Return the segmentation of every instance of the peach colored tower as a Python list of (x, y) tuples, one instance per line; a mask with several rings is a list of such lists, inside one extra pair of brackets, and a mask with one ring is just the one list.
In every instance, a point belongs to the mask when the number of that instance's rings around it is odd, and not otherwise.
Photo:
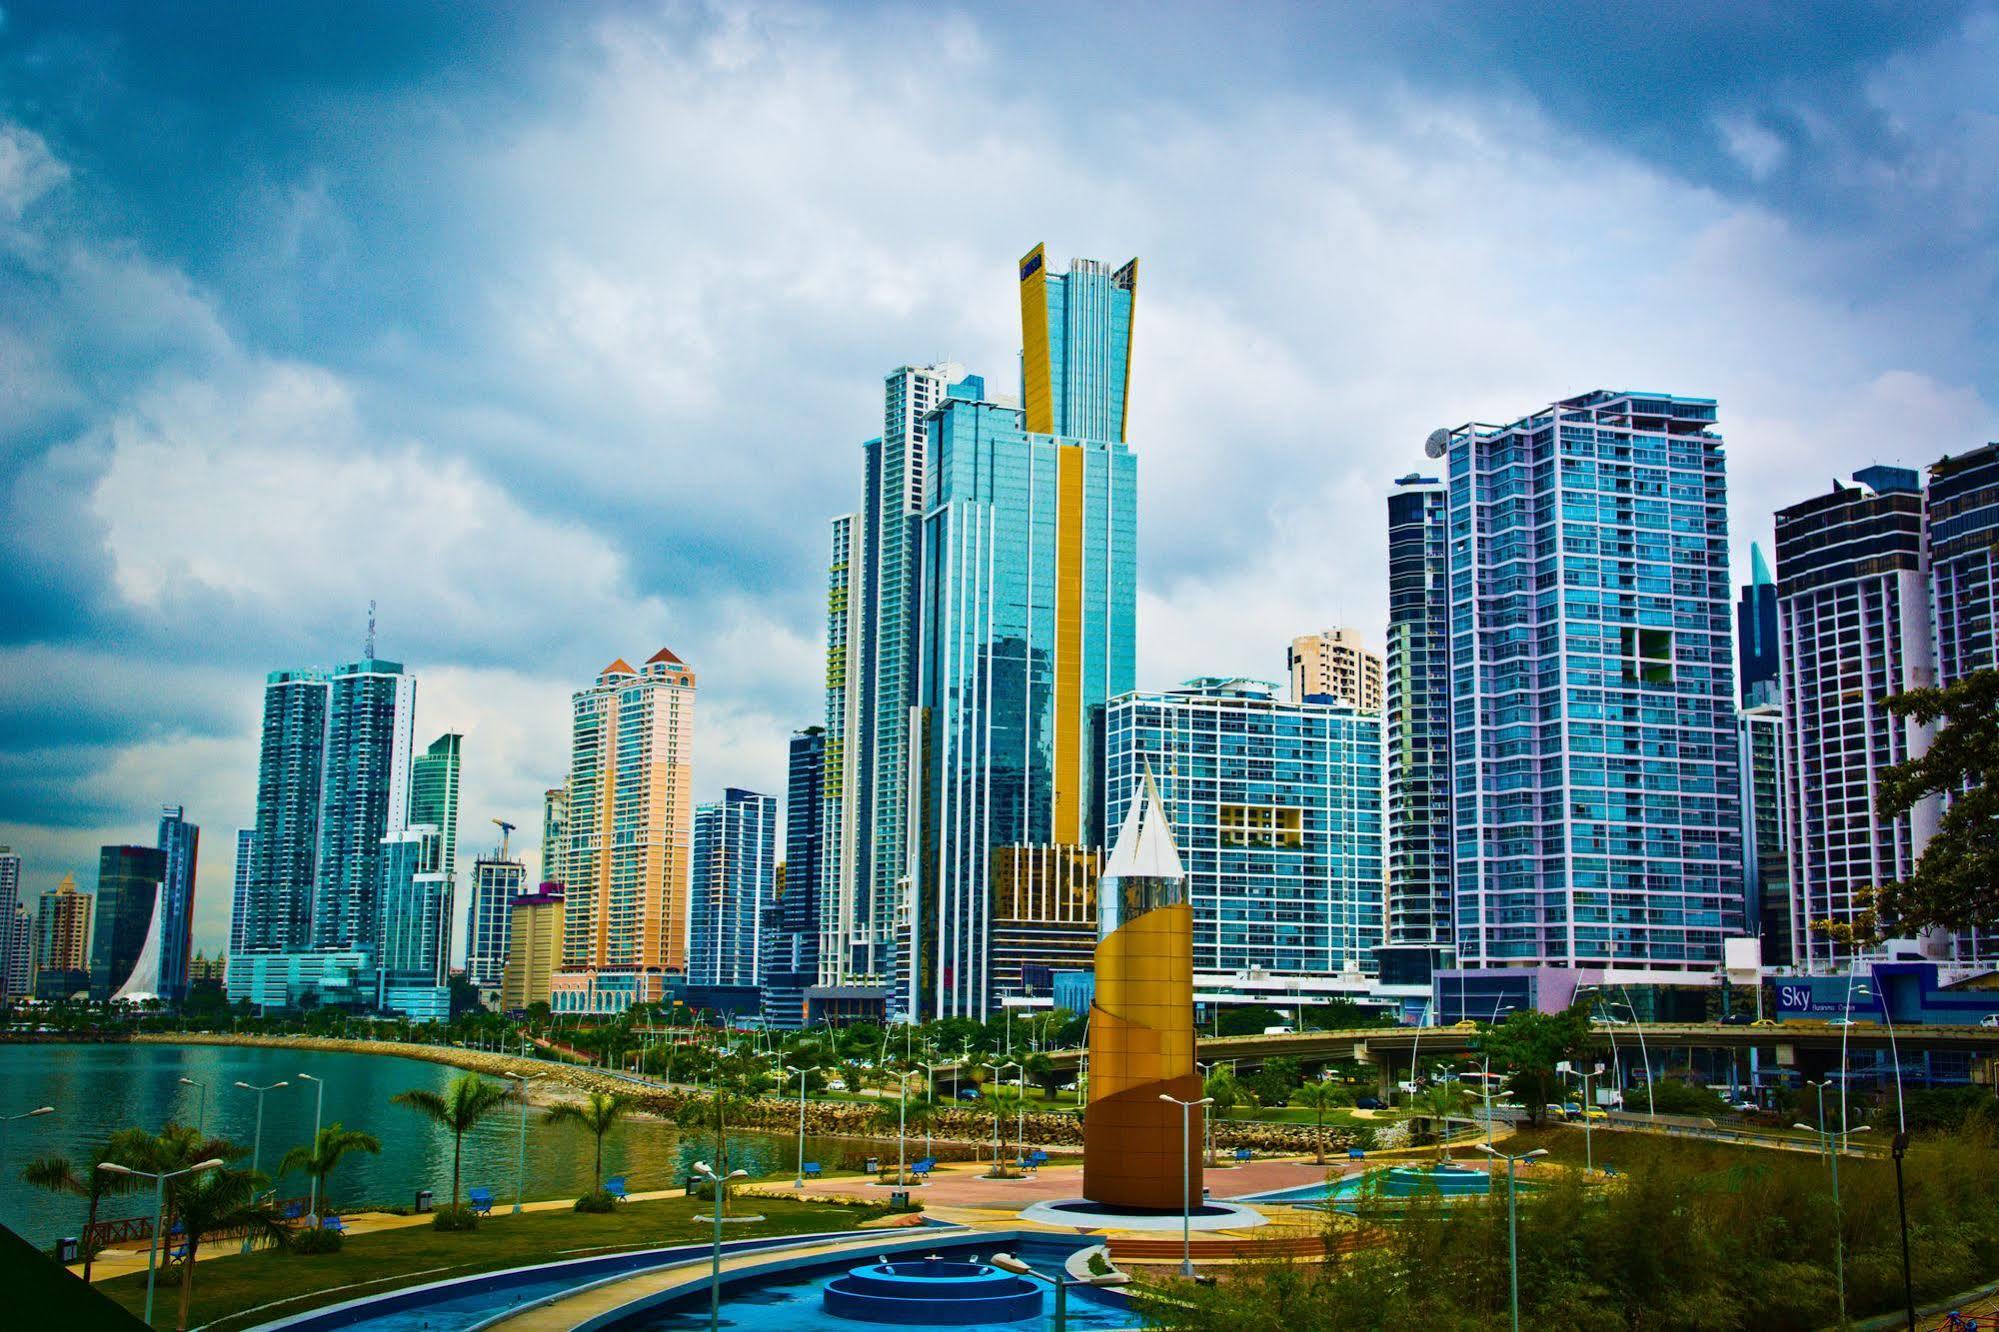
[(691, 764), (696, 676), (675, 654), (663, 648), (636, 670), (621, 659), (609, 664), (591, 686), (573, 697), (562, 958), (551, 984), (551, 1001), (557, 1012), (622, 1013), (633, 1002), (657, 1002), (667, 973), (685, 973), (691, 819)]
[(1095, 996), (1089, 1022), (1090, 1092), (1085, 1121), (1084, 1195), (1090, 1202), (1131, 1211), (1179, 1209), (1185, 1196), (1201, 1197), (1203, 1110), (1197, 1106), (1184, 1126), (1182, 1109), (1160, 1099), (1164, 1095), (1191, 1102), (1203, 1095), (1195, 1064), (1191, 912), (1181, 860), (1149, 772), (1127, 815), (1101, 879)]

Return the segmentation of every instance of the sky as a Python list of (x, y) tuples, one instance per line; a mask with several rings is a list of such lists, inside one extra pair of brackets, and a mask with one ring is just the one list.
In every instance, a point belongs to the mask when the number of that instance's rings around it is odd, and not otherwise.
[(880, 430), (882, 377), (897, 366), (954, 359), (1006, 386), (1017, 376), (1016, 257), (1046, 241), (1052, 261), (1141, 259), (1129, 433), (1140, 464), (1139, 685), (1159, 688), (1200, 673), (1279, 678), (1291, 636), (1349, 623), (1379, 645), (1385, 616), (1385, 495), (1437, 426), (1511, 419), (1593, 387), (1716, 397), (1729, 455), (1733, 560), (1768, 538), (1772, 513), (1875, 461), (1923, 465), (1999, 435), (1999, 0), (1567, 6), (1540, 3), (951, 5), (0, 2), (0, 841), (20, 852), (31, 897), (71, 871), (89, 889), (100, 844), (151, 841), (162, 802), (204, 826), (195, 943), (212, 953), (226, 938), (233, 832), (252, 818), (264, 673), (355, 659), (375, 600), (380, 652), (417, 673), (417, 738), (465, 733), (461, 845), (469, 861), (503, 817), (538, 838), (541, 792), (565, 776), (568, 697), (608, 662), (671, 647), (699, 673), (695, 798), (735, 785), (781, 793), (788, 732), (821, 720), (826, 520), (859, 502), (861, 442)]

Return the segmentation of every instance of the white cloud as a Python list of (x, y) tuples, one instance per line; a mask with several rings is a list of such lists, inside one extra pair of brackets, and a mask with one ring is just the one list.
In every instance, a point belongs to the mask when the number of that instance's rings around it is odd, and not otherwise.
[(1788, 148), (1781, 138), (1750, 115), (1716, 117), (1715, 125), (1726, 150), (1757, 182), (1766, 179), (1784, 162)]
[(19, 220), (32, 204), (65, 181), (69, 175), (69, 168), (54, 156), (41, 136), (18, 124), (0, 121), (0, 215)]

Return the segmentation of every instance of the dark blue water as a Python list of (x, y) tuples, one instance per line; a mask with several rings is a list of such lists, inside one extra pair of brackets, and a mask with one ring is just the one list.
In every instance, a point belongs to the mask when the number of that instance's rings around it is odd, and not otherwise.
[[(77, 1160), (110, 1132), (133, 1125), (156, 1129), (170, 1118), (192, 1124), (201, 1108), (198, 1089), (177, 1084), (182, 1075), (207, 1083), (206, 1131), (251, 1146), (255, 1138), (257, 1097), (230, 1084), (291, 1084), (265, 1096), (262, 1165), (272, 1170), (288, 1148), (308, 1143), (313, 1130), (315, 1086), (297, 1079), (301, 1071), (326, 1079), (324, 1121), (370, 1132), (382, 1141), (382, 1154), (346, 1156), (329, 1180), (333, 1206), (356, 1211), (362, 1203), (410, 1203), (422, 1187), (445, 1199), (451, 1184), (451, 1139), (412, 1110), (389, 1103), (394, 1094), (414, 1088), (441, 1090), (459, 1071), (448, 1066), (390, 1056), (243, 1047), (144, 1045), (0, 1045), (0, 1116), (52, 1103), (58, 1113), (9, 1125), (0, 1146), (0, 1220), (40, 1245), (81, 1231), (86, 1209), (84, 1200), (33, 1190), (20, 1181), (21, 1166), (36, 1155), (63, 1154)], [(605, 1175), (626, 1174), (632, 1191), (668, 1187), (683, 1178), (690, 1163), (712, 1155), (712, 1138), (686, 1135), (659, 1119), (631, 1119), (612, 1131), (605, 1143)], [(590, 1183), (591, 1138), (576, 1126), (544, 1126), (531, 1107), (527, 1123), (527, 1198), (574, 1197)], [(465, 1136), (463, 1185), (488, 1187), (504, 1205), (514, 1197), (520, 1121), (518, 1108), (507, 1107)], [(796, 1143), (790, 1135), (730, 1134), (730, 1164), (756, 1175), (790, 1173), (796, 1166)], [(850, 1140), (807, 1138), (806, 1155), (831, 1169), (856, 1166), (883, 1147)], [(142, 1215), (148, 1205), (129, 1196), (104, 1201), (104, 1218)], [(304, 1179), (280, 1180), (281, 1197), (307, 1192)]]

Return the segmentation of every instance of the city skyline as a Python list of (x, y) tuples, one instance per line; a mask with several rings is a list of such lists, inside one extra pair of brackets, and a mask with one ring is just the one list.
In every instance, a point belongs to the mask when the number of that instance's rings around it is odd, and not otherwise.
[[(164, 802), (204, 827), (193, 945), (213, 956), (226, 938), (234, 839), (255, 808), (257, 679), (284, 663), (353, 660), (368, 599), (381, 598), (383, 650), (424, 678), (424, 732), (465, 735), (464, 817), (538, 827), (542, 792), (560, 782), (567, 695), (621, 644), (671, 642), (704, 672), (693, 798), (782, 787), (787, 735), (822, 718), (825, 518), (860, 503), (853, 446), (879, 428), (877, 384), (897, 366), (957, 360), (1011, 392), (1013, 254), (1043, 235), (1058, 266), (1079, 255), (1145, 255), (1147, 291), (1129, 409), (1144, 459), (1136, 685), (1161, 690), (1200, 674), (1282, 678), (1284, 644), (1338, 623), (1385, 649), (1384, 494), (1433, 428), (1599, 387), (1661, 384), (1717, 396), (1728, 412), (1732, 586), (1747, 581), (1749, 542), (1774, 549), (1770, 514), (1876, 462), (1920, 467), (1996, 438), (1990, 266), (1993, 220), (1975, 206), (1995, 167), (1959, 114), (1993, 94), (1968, 77), (1999, 53), (1990, 4), (1855, 21), (1780, 54), (1759, 50), (1757, 18), (1702, 17), (1674, 32), (1731, 63), (1636, 109), (1609, 109), (1587, 81), (1662, 54), (1615, 21), (1589, 34), (1593, 71), (1542, 67), (1523, 41), (1467, 11), (1449, 39), (1389, 17), (1287, 18), (1295, 56), (1254, 40), (1230, 59), (1269, 74), (1264, 94), (1154, 101), (1135, 81), (1179, 88), (1204, 27), (1146, 40), (1130, 77), (1087, 94), (1018, 87), (1026, 36), (962, 15), (937, 24), (938, 55), (958, 87), (872, 86), (870, 44), (889, 18), (612, 10), (594, 24), (524, 16), (485, 34), (373, 14), (374, 50), (328, 41), (313, 65), (270, 59), (254, 99), (220, 98), (196, 42), (164, 40), (155, 15), (7, 4), (0, 73), (23, 93), (0, 102), (0, 337), (25, 351), (6, 434), (4, 710), (16, 740), (0, 773), (0, 839), (22, 856), (24, 901), (74, 872), (85, 890), (100, 846), (150, 843)], [(956, 159), (956, 134), (1026, 186), (871, 220), (851, 252), (798, 232), (850, 237), (859, 203), (837, 184)], [(499, 99), (494, 160), (399, 98), (434, 70), (477, 58), (518, 87)], [(744, 85), (795, 77), (826, 123), (789, 149), (766, 118), (728, 124)], [(761, 166), (717, 202), (718, 228), (678, 217), (700, 135)], [(1122, 162), (1101, 149), (1096, 112), (1163, 116), (1159, 139)], [(237, 120), (244, 168), (206, 177), (174, 165)], [(105, 93), (91, 112), (32, 90), (86, 72)], [(983, 127), (1024, 117), (1050, 147), (1033, 162)], [(159, 176), (201, 178), (220, 206), (184, 209)], [(512, 218), (496, 241), (439, 223), (457, 214)], [(671, 217), (668, 245), (618, 226), (622, 212)], [(140, 114), (186, 125), (185, 146), (131, 131)], [(252, 49), (277, 48), (278, 25), (239, 13)], [(533, 322), (489, 277), (525, 273)], [(1502, 219), (1515, 201), (1553, 198), (1532, 228)], [(1185, 177), (1213, 179), (1225, 205), (1187, 199)], [(1668, 293), (1698, 317), (1658, 321), (1648, 312)], [(417, 158), (437, 169), (391, 209)], [(788, 391), (744, 389), (776, 368)], [(686, 275), (729, 270), (725, 292)], [(1521, 291), (1563, 289), (1531, 309)]]

